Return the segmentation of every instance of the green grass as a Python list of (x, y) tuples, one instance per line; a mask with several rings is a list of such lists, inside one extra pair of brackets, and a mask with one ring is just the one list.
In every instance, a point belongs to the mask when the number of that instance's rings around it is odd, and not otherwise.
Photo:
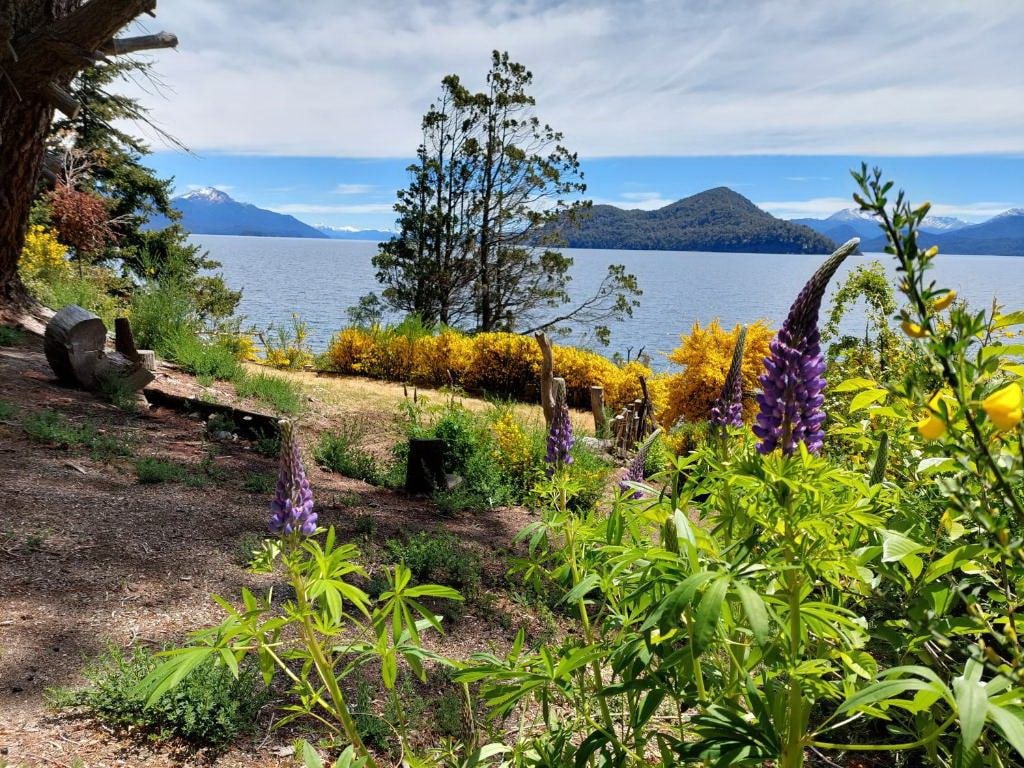
[(0, 346), (14, 346), (23, 342), (24, 338), (24, 334), (18, 329), (7, 326), (0, 326)]
[(283, 414), (295, 414), (300, 410), (302, 402), (299, 390), (292, 382), (283, 378), (269, 374), (260, 372), (253, 374), (243, 373), (233, 379), (237, 394), (241, 397), (249, 397), (254, 398), (269, 405), (277, 412)]
[(246, 477), (242, 484), (243, 489), (249, 492), (262, 495), (269, 495), (275, 490), (276, 482), (276, 477), (268, 473), (250, 473)]
[(139, 482), (143, 484), (154, 484), (179, 481), (185, 479), (187, 469), (178, 463), (164, 459), (151, 457), (146, 457), (136, 461), (136, 472)]
[(22, 427), (30, 439), (40, 442), (55, 444), (62, 447), (84, 447), (89, 448), (92, 458), (102, 461), (109, 461), (116, 457), (131, 456), (131, 446), (117, 436), (99, 433), (91, 422), (87, 421), (77, 424), (71, 422), (61, 413), (48, 409), (26, 415), (22, 421)]

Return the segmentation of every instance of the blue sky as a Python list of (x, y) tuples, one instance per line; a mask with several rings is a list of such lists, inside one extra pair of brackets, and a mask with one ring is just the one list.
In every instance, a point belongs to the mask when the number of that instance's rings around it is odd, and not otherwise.
[(154, 55), (160, 84), (139, 82), (126, 90), (141, 99), (157, 123), (192, 149), (193, 156), (159, 151), (152, 162), (160, 172), (174, 175), (182, 191), (192, 185), (218, 185), (239, 199), (294, 213), (305, 220), (360, 227), (386, 227), (390, 202), (419, 139), (419, 121), (446, 73), (459, 73), (470, 87), (481, 88), (491, 49), (503, 49), (532, 69), (539, 116), (564, 133), (566, 143), (580, 154), (594, 200), (649, 208), (717, 184), (726, 184), (780, 215), (826, 214), (844, 205), (851, 191), (846, 170), (863, 159), (881, 162), (917, 199), (930, 198), (939, 212), (975, 219), (1024, 203), (1024, 3), (1019, 0), (639, 0), (371, 0), (282, 2), (273, 0), (167, 0), (139, 31), (174, 30), (180, 48)]

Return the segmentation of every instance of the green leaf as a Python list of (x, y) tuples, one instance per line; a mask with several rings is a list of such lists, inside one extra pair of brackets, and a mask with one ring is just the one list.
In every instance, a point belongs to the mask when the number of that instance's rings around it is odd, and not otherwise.
[(319, 755), (308, 741), (303, 741), (302, 748), (302, 752), (305, 768), (325, 768)]
[(958, 465), (955, 460), (947, 457), (927, 457), (919, 462), (917, 469), (917, 473), (923, 477), (927, 477), (942, 472), (958, 470)]
[(859, 391), (871, 387), (876, 387), (877, 383), (871, 379), (856, 377), (844, 380), (834, 387), (830, 388), (834, 392), (842, 392)]
[(989, 702), (987, 713), (989, 718), (1006, 740), (1020, 755), (1024, 758), (1024, 710), (1018, 707), (1001, 707)]
[(730, 582), (730, 577), (726, 574), (715, 579), (704, 593), (695, 613), (694, 624), (694, 637), (693, 641), (695, 653), (699, 655), (710, 645), (716, 633), (718, 625), (723, 601)]
[(874, 403), (884, 400), (888, 394), (888, 391), (884, 389), (870, 389), (859, 392), (852, 400), (848, 411), (852, 413), (865, 408)]
[(734, 586), (741, 602), (755, 639), (761, 645), (766, 645), (771, 639), (770, 621), (766, 605), (759, 594), (742, 582), (736, 582)]
[(983, 728), (988, 712), (988, 701), (986, 689), (980, 678), (982, 667), (975, 662), (969, 661), (964, 675), (953, 679), (953, 687), (961, 730), (961, 737), (966, 748), (970, 749), (976, 744)]
[(909, 555), (925, 550), (925, 546), (916, 542), (900, 533), (893, 531), (883, 531), (882, 562), (899, 562)]
[(600, 585), (600, 579), (596, 573), (589, 573), (569, 592), (565, 596), (561, 602), (572, 605), (583, 599), (585, 595)]

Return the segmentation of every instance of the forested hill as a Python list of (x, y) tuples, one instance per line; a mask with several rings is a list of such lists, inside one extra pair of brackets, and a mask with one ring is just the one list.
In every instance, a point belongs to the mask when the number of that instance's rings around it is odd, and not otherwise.
[(581, 216), (579, 223), (554, 225), (570, 247), (584, 248), (774, 253), (829, 253), (836, 248), (834, 241), (806, 227), (775, 218), (741, 195), (725, 187), (718, 187), (689, 197), (653, 211), (627, 210), (608, 205), (597, 205)]

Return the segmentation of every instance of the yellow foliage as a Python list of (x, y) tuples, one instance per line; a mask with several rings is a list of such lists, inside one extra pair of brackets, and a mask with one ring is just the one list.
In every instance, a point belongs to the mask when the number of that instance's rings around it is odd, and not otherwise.
[(471, 338), (473, 351), (472, 361), (465, 375), (464, 384), (467, 389), (519, 396), (536, 389), (540, 369), (541, 355), (538, 345), (533, 338), (511, 333), (492, 332), (477, 334)]
[(514, 413), (510, 410), (506, 410), (494, 423), (492, 429), (495, 437), (494, 458), (497, 464), (507, 472), (515, 474), (526, 474), (533, 465), (532, 445), (530, 439), (516, 419)]
[(19, 262), (19, 272), (24, 279), (48, 281), (68, 275), (70, 271), (70, 265), (66, 258), (67, 250), (58, 240), (55, 234), (43, 226), (35, 225), (28, 230)]
[(334, 335), (329, 344), (326, 354), (334, 370), (341, 373), (356, 374), (362, 374), (374, 344), (373, 338), (365, 331), (355, 328), (346, 328)]
[(419, 339), (417, 343), (412, 380), (427, 386), (449, 381), (449, 374), (452, 381), (458, 384), (463, 381), (472, 364), (474, 345), (472, 339), (460, 333), (447, 329), (435, 336), (430, 336)]
[[(658, 419), (664, 425), (671, 426), (681, 418), (693, 422), (709, 419), (711, 406), (721, 393), (740, 327), (736, 326), (730, 331), (723, 330), (716, 320), (704, 327), (696, 322), (689, 335), (683, 336), (681, 345), (669, 355), (669, 360), (683, 367), (683, 371), (668, 375), (664, 380), (664, 403)], [(742, 370), (744, 393), (750, 393), (758, 387), (758, 378), (763, 370), (763, 361), (767, 357), (773, 332), (761, 321), (748, 326)], [(755, 403), (748, 396), (744, 401), (744, 418), (749, 421), (755, 416)]]

